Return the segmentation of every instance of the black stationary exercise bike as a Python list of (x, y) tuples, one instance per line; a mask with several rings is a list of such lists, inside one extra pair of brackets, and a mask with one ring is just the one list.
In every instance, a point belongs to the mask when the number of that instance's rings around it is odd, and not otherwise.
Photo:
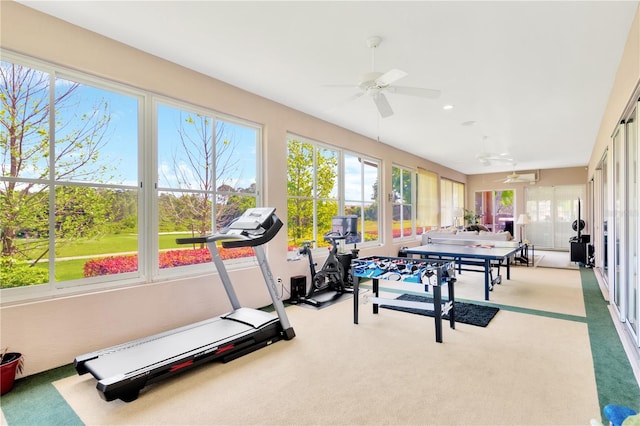
[[(331, 244), (328, 256), (320, 270), (316, 270), (316, 264), (313, 259), (311, 248), (313, 241), (305, 241), (302, 248), (299, 250), (299, 254), (308, 256), (311, 275), (311, 284), (305, 296), (297, 300), (302, 303), (306, 303), (317, 307), (327, 302), (335, 299), (344, 293), (353, 292), (353, 278), (350, 272), (349, 267), (351, 260), (357, 256), (358, 250), (354, 248), (351, 254), (343, 255), (338, 255), (338, 241), (347, 238), (343, 235), (335, 232), (330, 232), (323, 237)], [(319, 295), (325, 295), (321, 299)], [(344, 262), (347, 262), (346, 268)]]

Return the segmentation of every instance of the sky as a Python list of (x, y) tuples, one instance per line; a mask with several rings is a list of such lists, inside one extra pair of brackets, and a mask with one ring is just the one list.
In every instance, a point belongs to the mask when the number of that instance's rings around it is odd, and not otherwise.
[[(72, 125), (67, 128), (57, 130), (56, 139), (60, 138), (72, 129), (80, 127), (82, 114), (94, 115), (95, 119), (104, 113), (99, 110), (99, 105), (108, 104), (109, 125), (103, 138), (104, 142), (98, 157), (99, 164), (107, 169), (104, 176), (113, 176), (109, 182), (138, 187), (139, 155), (138, 143), (139, 111), (139, 103), (138, 98), (95, 88), (90, 86), (81, 85), (69, 103), (73, 107), (57, 111), (57, 121), (65, 122), (70, 121)], [(158, 103), (157, 110), (157, 129), (158, 149), (159, 187), (184, 188), (178, 182), (178, 177), (181, 173), (192, 189), (201, 189), (197, 183), (197, 174), (192, 162), (203, 153), (202, 137), (196, 132), (197, 126), (185, 121), (189, 117), (195, 118), (198, 125), (205, 119), (198, 120), (198, 114)], [(222, 140), (229, 141), (226, 146), (233, 146), (231, 154), (222, 155), (233, 167), (226, 165), (225, 170), (224, 182), (236, 187), (246, 187), (255, 182), (256, 172), (256, 147), (259, 129), (219, 120), (216, 122)], [(195, 155), (187, 156), (182, 148), (181, 137), (195, 143), (190, 149)], [(207, 117), (209, 144), (213, 128), (213, 118)], [(144, 145), (149, 153), (151, 143)], [(150, 141), (152, 134), (145, 139)]]
[[(69, 175), (67, 181), (92, 182), (138, 188), (143, 170), (140, 159), (153, 160), (153, 155), (157, 155), (158, 174), (157, 179), (159, 189), (202, 189), (201, 178), (204, 171), (204, 139), (210, 144), (213, 132), (217, 131), (221, 149), (217, 153), (217, 187), (223, 184), (238, 188), (247, 188), (256, 182), (258, 150), (260, 141), (260, 128), (217, 118), (214, 129), (213, 115), (203, 111), (189, 111), (178, 104), (168, 104), (156, 99), (152, 104), (152, 111), (142, 115), (143, 99), (139, 94), (119, 89), (103, 89), (87, 84), (79, 84), (69, 97), (55, 105), (55, 156), (60, 158), (56, 162), (58, 174), (65, 171), (63, 164), (76, 165), (82, 156), (91, 154), (91, 144), (99, 143), (99, 148), (93, 161), (89, 161), (79, 170)], [(378, 178), (378, 166), (365, 163), (363, 168), (362, 158), (354, 154), (345, 153), (345, 200), (350, 201), (371, 201), (373, 194), (373, 186)], [(46, 169), (47, 153), (40, 152), (33, 156), (37, 160), (22, 171), (20, 177), (38, 177)], [(39, 97), (33, 96), (27, 105), (33, 105), (34, 99), (47, 104), (49, 73), (36, 71)], [(55, 80), (55, 97), (64, 93), (75, 83), (57, 76)], [(34, 132), (28, 144), (32, 147), (41, 146), (42, 134)], [(139, 128), (145, 119), (152, 120), (152, 131)], [(96, 124), (106, 120), (108, 124), (104, 127)], [(184, 146), (188, 146), (191, 155), (187, 155)], [(156, 149), (154, 138), (158, 138)], [(43, 127), (44, 119), (38, 126)], [(3, 68), (9, 64), (3, 62)]]

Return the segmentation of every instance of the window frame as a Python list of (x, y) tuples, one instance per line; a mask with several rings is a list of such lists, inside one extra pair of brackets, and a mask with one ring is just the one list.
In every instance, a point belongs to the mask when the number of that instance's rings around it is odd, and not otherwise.
[[(311, 197), (292, 196), (287, 193), (286, 197), (288, 205), (290, 199), (298, 199), (307, 200), (313, 203), (313, 225), (312, 223), (313, 234), (312, 253), (319, 253), (324, 254), (325, 250), (320, 250), (321, 247), (326, 247), (328, 245), (323, 240), (323, 235), (318, 234), (317, 202), (334, 201), (337, 203), (338, 210), (336, 216), (345, 215), (345, 204), (349, 201), (354, 201), (345, 199), (345, 156), (349, 155), (361, 158), (376, 165), (378, 188), (376, 202), (378, 206), (377, 211), (378, 239), (370, 241), (364, 241), (364, 212), (360, 217), (358, 222), (360, 226), (361, 242), (357, 243), (361, 247), (368, 247), (380, 245), (382, 241), (380, 223), (381, 219), (380, 196), (381, 161), (354, 151), (344, 149), (310, 138), (291, 132), (287, 132), (286, 136), (287, 140), (287, 152), (289, 152), (289, 145), (292, 140), (298, 140), (299, 142), (308, 144), (313, 147), (313, 187)], [(317, 179), (317, 163), (316, 161), (318, 149), (327, 149), (336, 152), (338, 160), (336, 183), (336, 200), (316, 197), (315, 183)], [(289, 253), (297, 253), (297, 246), (291, 244), (288, 248)], [(366, 191), (362, 191), (362, 205), (366, 204), (364, 197)], [(364, 173), (363, 168), (360, 173)], [(288, 240), (292, 238), (288, 235)], [(288, 170), (286, 175), (289, 176)], [(291, 232), (291, 228), (287, 231)]]
[[(209, 263), (172, 268), (170, 273), (163, 273), (158, 266), (158, 218), (157, 116), (154, 106), (160, 102), (186, 107), (190, 111), (201, 111), (212, 116), (215, 124), (220, 121), (248, 127), (256, 131), (255, 178), (255, 204), (262, 207), (264, 126), (175, 98), (159, 95), (147, 90), (135, 87), (0, 48), (2, 61), (28, 68), (47, 74), (49, 79), (49, 104), (53, 105), (57, 79), (69, 80), (81, 84), (137, 99), (137, 174), (135, 184), (122, 184), (76, 181), (60, 181), (55, 178), (55, 171), (51, 167), (47, 179), (1, 177), (2, 181), (27, 182), (49, 186), (49, 205), (55, 205), (55, 187), (91, 187), (137, 191), (137, 243), (138, 271), (61, 281), (56, 281), (53, 273), (55, 261), (55, 242), (53, 238), (49, 239), (49, 256), (54, 258), (49, 264), (49, 279), (47, 283), (0, 289), (3, 305), (60, 297), (73, 294), (86, 294), (109, 289), (137, 286), (168, 279), (182, 278), (211, 271)], [(225, 261), (232, 267), (246, 267), (249, 263), (256, 264), (255, 255), (244, 259)], [(51, 108), (48, 126), (51, 140), (55, 141), (55, 108)], [(49, 232), (54, 231), (55, 219), (54, 212), (49, 214)], [(50, 154), (55, 149), (55, 143), (51, 143), (49, 148)], [(214, 194), (218, 193), (214, 183)]]
[[(417, 233), (421, 234), (429, 230), (439, 228), (440, 224), (440, 180), (437, 173), (424, 169), (418, 168), (416, 175), (416, 225)], [(433, 223), (427, 223), (430, 219)], [(425, 188), (420, 187), (424, 184)]]
[[(392, 164), (392, 185), (391, 189), (392, 203), (392, 223), (395, 222), (394, 216), (396, 207), (398, 207), (400, 218), (400, 235), (396, 237), (394, 234), (394, 225), (392, 224), (392, 231), (393, 241), (414, 240), (416, 236), (416, 191), (417, 173), (415, 169), (396, 164)], [(410, 202), (405, 202), (404, 192), (405, 188), (404, 182), (407, 175), (409, 180), (409, 197)], [(394, 180), (394, 170), (399, 170), (400, 180), (400, 187), (396, 188)], [(410, 234), (405, 234), (404, 230), (409, 228), (404, 225), (405, 220), (410, 223)], [(404, 219), (404, 212), (408, 210), (410, 213), (410, 218), (407, 220)]]
[[(95, 182), (89, 181), (56, 179), (55, 168), (48, 165), (49, 171), (47, 178), (15, 178), (7, 176), (0, 177), (4, 181), (32, 183), (48, 187), (48, 206), (55, 206), (56, 199), (55, 194), (56, 188), (98, 188), (120, 190), (137, 190), (138, 224), (138, 233), (137, 252), (139, 256), (145, 240), (140, 227), (140, 210), (143, 203), (143, 191), (138, 187), (141, 182), (140, 155), (142, 128), (140, 120), (144, 113), (146, 97), (144, 92), (129, 86), (76, 71), (34, 58), (1, 49), (2, 61), (44, 73), (48, 76), (49, 105), (54, 104), (56, 84), (59, 80), (69, 81), (93, 88), (132, 98), (137, 100), (138, 116), (137, 140), (138, 168), (135, 185)], [(78, 293), (91, 292), (143, 283), (145, 279), (144, 270), (138, 266), (138, 271), (112, 275), (107, 275), (60, 281), (55, 281), (55, 267), (56, 259), (55, 250), (55, 208), (49, 208), (48, 226), (49, 234), (54, 236), (48, 239), (48, 254), (47, 252), (49, 280), (44, 283), (25, 286), (0, 289), (3, 305), (10, 303), (36, 300)], [(56, 137), (56, 108), (50, 108), (47, 127), (50, 140), (55, 142), (49, 144), (49, 157), (55, 159)]]
[[(161, 105), (212, 118), (211, 126), (213, 139), (217, 138), (218, 121), (223, 121), (253, 129), (256, 133), (256, 177), (256, 191), (254, 195), (256, 206), (263, 207), (262, 192), (262, 162), (263, 128), (257, 124), (220, 113), (211, 109), (202, 107), (186, 102), (163, 96), (153, 95), (151, 99), (151, 110), (152, 114), (151, 125), (153, 129), (153, 162), (149, 166), (153, 175), (154, 191), (150, 194), (153, 216), (153, 232), (149, 235), (154, 235), (150, 240), (151, 249), (150, 253), (160, 253), (159, 242), (159, 198), (160, 191), (188, 193), (193, 194), (208, 192), (214, 201), (220, 193), (217, 188), (215, 150), (217, 140), (213, 140), (213, 166), (211, 170), (213, 186), (212, 191), (206, 191), (199, 189), (180, 189), (160, 186), (158, 157), (159, 153), (158, 132), (158, 106)], [(160, 269), (158, 256), (149, 256), (153, 258), (148, 262), (153, 280), (182, 278), (186, 276), (211, 272), (211, 268), (209, 262)], [(229, 270), (257, 264), (254, 256), (224, 260), (225, 264)], [(216, 228), (216, 206), (214, 202), (211, 213), (212, 228)], [(241, 194), (236, 191), (230, 194)]]
[[(440, 177), (440, 227), (456, 227), (458, 210), (464, 211), (465, 205), (466, 184), (448, 178)], [(452, 222), (448, 222), (450, 218)]]
[[(343, 150), (341, 165), (343, 171), (339, 174), (343, 179), (341, 185), (343, 189), (342, 194), (340, 211), (345, 215), (348, 204), (360, 203), (361, 210), (361, 214), (358, 220), (361, 241), (358, 244), (365, 247), (373, 245), (379, 245), (381, 240), (381, 195), (380, 187), (381, 175), (381, 161), (350, 150)], [(366, 241), (367, 230), (365, 232), (365, 226), (367, 222), (365, 212), (367, 208), (366, 191), (366, 168), (367, 163), (376, 168), (376, 176), (377, 188), (375, 197), (368, 201), (373, 205), (377, 205), (376, 214), (377, 219), (376, 222), (378, 239)], [(360, 172), (361, 196), (361, 200), (352, 199), (348, 199), (345, 191), (347, 174), (345, 171), (346, 165), (345, 156), (351, 156), (358, 157), (361, 161)]]

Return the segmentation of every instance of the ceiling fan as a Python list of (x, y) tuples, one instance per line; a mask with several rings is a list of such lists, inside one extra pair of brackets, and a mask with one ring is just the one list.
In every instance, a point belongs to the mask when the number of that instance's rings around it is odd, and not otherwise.
[[(382, 38), (378, 36), (372, 36), (366, 40), (368, 47), (372, 49), (372, 71), (362, 74), (359, 78), (357, 86), (360, 91), (346, 100), (345, 102), (352, 101), (362, 96), (367, 95), (373, 100), (381, 117), (385, 118), (394, 114), (393, 110), (384, 93), (389, 93), (434, 99), (440, 96), (440, 90), (415, 87), (400, 86), (393, 84), (409, 74), (399, 69), (392, 69), (384, 73), (375, 70), (375, 49), (380, 45)], [(348, 85), (348, 87), (353, 87), (353, 85)], [(346, 87), (342, 85), (340, 87)]]
[(506, 162), (510, 163), (515, 167), (515, 159), (510, 154), (506, 152), (500, 153), (494, 153), (488, 152), (484, 149), (488, 136), (483, 136), (481, 140), (482, 151), (476, 155), (476, 159), (485, 166), (488, 166), (492, 164), (492, 162)]
[(492, 164), (492, 162), (507, 162), (514, 163), (514, 158), (510, 154), (506, 153), (502, 153), (498, 154), (486, 152), (480, 152), (476, 157), (484, 166), (488, 166)]

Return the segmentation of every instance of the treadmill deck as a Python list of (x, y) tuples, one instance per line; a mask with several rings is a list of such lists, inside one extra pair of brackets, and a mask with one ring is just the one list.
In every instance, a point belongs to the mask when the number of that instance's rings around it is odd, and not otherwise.
[[(206, 320), (187, 326), (109, 348), (87, 356), (95, 355), (95, 357), (84, 362), (84, 366), (96, 379), (101, 380), (119, 376), (129, 376), (151, 369), (170, 364), (176, 360), (213, 352), (235, 340), (255, 332), (258, 329), (270, 323), (277, 322), (278, 318), (268, 313), (247, 308), (242, 308), (226, 315)], [(244, 316), (248, 322), (241, 322)]]

